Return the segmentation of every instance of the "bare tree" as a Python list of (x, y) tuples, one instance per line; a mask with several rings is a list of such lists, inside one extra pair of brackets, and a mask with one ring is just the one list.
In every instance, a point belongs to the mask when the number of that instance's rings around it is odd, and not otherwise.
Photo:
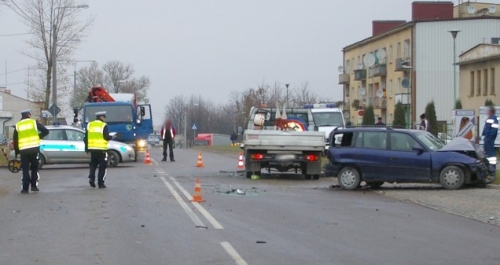
[(135, 71), (131, 64), (126, 64), (122, 62), (118, 61), (110, 61), (103, 65), (103, 71), (107, 74), (108, 82), (108, 89), (116, 93), (120, 92), (121, 88), (121, 84), (129, 79), (133, 75)]
[(308, 82), (304, 82), (301, 86), (293, 90), (294, 91), (293, 96), (293, 101), (292, 106), (297, 107), (301, 107), (305, 104), (312, 103), (316, 103), (318, 99), (317, 95), (313, 92), (311, 90), (309, 86)]
[(77, 86), (75, 91), (75, 95), (73, 95), (76, 106), (81, 106), (87, 99), (90, 88), (97, 85), (104, 85), (105, 81), (105, 73), (99, 69), (99, 66), (97, 62), (93, 62), (89, 67), (85, 67), (80, 69), (77, 73)]
[[(42, 79), (45, 83), (43, 96), (44, 108), (48, 108), (51, 95), (51, 88), (52, 68), (56, 62), (53, 61), (55, 52), (58, 64), (64, 65), (71, 61), (71, 57), (75, 49), (85, 36), (86, 31), (92, 23), (94, 19), (78, 20), (78, 16), (81, 11), (79, 7), (83, 7), (83, 1), (65, 0), (5, 0), (1, 3), (7, 6), (21, 17), (22, 21), (28, 26), (28, 30), (33, 36), (27, 43), (34, 49), (24, 52), (24, 54), (35, 60), (38, 65), (43, 65), (42, 70), (46, 72)], [(56, 51), (53, 47), (57, 47)]]

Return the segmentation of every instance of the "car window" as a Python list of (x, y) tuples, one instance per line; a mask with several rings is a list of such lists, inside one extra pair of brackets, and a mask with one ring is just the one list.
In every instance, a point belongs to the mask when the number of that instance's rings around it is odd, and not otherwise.
[(403, 133), (396, 133), (394, 132), (390, 134), (390, 150), (399, 151), (412, 151), (413, 146), (417, 143), (410, 135)]
[(74, 130), (66, 130), (67, 139), (70, 141), (83, 141), (84, 139), (84, 133), (80, 131)]
[(49, 134), (42, 139), (46, 140), (66, 140), (66, 139), (65, 135), (64, 130), (60, 129), (51, 129), (53, 130), (49, 130)]
[(387, 142), (386, 138), (387, 134), (386, 132), (359, 132), (356, 138), (355, 147), (361, 148), (374, 149), (381, 149), (385, 150), (387, 147)]
[(333, 142), (332, 146), (335, 147), (351, 147), (353, 142), (354, 133), (352, 132), (345, 132), (347, 133), (343, 133), (335, 134), (333, 136)]

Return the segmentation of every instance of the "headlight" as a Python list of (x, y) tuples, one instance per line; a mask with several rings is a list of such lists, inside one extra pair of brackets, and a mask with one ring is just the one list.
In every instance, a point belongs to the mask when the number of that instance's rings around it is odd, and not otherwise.
[(125, 149), (126, 147), (126, 150), (131, 151), (133, 150), (133, 147), (129, 145), (126, 145)]
[(146, 141), (144, 140), (139, 140), (137, 143), (138, 147), (145, 147), (146, 145)]

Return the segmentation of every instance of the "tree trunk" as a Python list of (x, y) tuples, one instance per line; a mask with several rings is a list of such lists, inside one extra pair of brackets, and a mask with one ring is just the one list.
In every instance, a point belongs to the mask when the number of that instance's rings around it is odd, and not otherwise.
[(49, 106), (51, 91), (51, 78), (52, 66), (51, 64), (47, 65), (49, 66), (46, 73), (47, 80), (46, 81), (46, 88), (45, 95), (44, 110), (48, 110)]

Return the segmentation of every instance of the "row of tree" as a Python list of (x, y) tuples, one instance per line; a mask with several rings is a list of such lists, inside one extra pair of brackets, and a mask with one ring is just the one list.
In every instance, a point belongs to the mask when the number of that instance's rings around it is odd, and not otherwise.
[(263, 83), (254, 88), (249, 88), (242, 91), (234, 91), (230, 94), (227, 102), (223, 103), (215, 103), (200, 96), (190, 95), (192, 96), (179, 95), (172, 97), (166, 105), (164, 110), (166, 118), (170, 118), (174, 123), (179, 134), (183, 134), (186, 131), (188, 139), (193, 139), (194, 135), (193, 125), (196, 125), (197, 132), (207, 132), (225, 134), (229, 134), (237, 130), (238, 125), (245, 127), (248, 118), (249, 112), (252, 107), (259, 107), (263, 106), (272, 107), (287, 105), (289, 107), (301, 107), (306, 103), (329, 102), (328, 98), (319, 96), (313, 92), (308, 83), (304, 83), (297, 87), (291, 87), (275, 81), (274, 85)]

